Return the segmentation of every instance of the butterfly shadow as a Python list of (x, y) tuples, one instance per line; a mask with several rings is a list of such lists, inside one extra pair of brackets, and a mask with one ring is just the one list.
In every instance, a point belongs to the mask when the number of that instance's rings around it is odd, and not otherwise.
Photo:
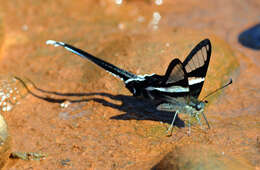
[[(54, 91), (50, 91), (39, 88), (33, 84), (33, 89), (29, 89), (26, 84), (22, 79), (19, 79), (27, 89), (29, 93), (33, 96), (51, 103), (63, 103), (67, 101), (71, 103), (77, 103), (93, 101), (100, 103), (104, 106), (109, 107), (120, 110), (125, 113), (118, 115), (110, 117), (111, 119), (122, 120), (148, 120), (159, 121), (164, 123), (168, 123), (170, 124), (172, 120), (175, 113), (173, 112), (162, 111), (158, 111), (156, 108), (159, 103), (154, 102), (150, 100), (144, 99), (140, 99), (132, 96), (124, 95), (114, 95), (107, 93), (99, 93), (101, 92), (93, 93), (63, 93)], [(184, 126), (184, 121), (180, 119), (177, 115), (174, 125), (180, 128)], [(104, 98), (108, 98), (111, 100), (116, 101), (121, 104), (116, 104)]]

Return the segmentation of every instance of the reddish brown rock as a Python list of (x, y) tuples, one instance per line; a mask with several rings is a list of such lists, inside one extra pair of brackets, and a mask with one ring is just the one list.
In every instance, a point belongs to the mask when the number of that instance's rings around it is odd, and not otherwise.
[(231, 170), (229, 169), (243, 170), (247, 169), (248, 170), (254, 170), (255, 168), (246, 160), (245, 159), (238, 156), (234, 157), (225, 152), (220, 150), (219, 148), (215, 148), (210, 145), (204, 146), (206, 145), (202, 145), (196, 144), (198, 145), (188, 145), (185, 147), (178, 147), (174, 148), (172, 152), (170, 152), (156, 165), (153, 168), (157, 170), (173, 170), (177, 169), (188, 170), (194, 170), (198, 169), (205, 170), (211, 169), (212, 170)]
[(4, 35), (3, 22), (1, 16), (0, 18), (0, 57), (2, 57), (2, 47), (4, 40)]
[[(252, 22), (259, 21), (259, 2), (254, 0), (248, 2), (231, 0), (209, 1), (204, 0), (198, 1), (164, 0), (162, 5), (155, 5), (154, 1), (123, 0), (122, 5), (116, 5), (114, 1), (87, 1), (83, 0), (75, 1), (9, 1), (1, 0), (0, 10), (5, 20), (5, 42), (0, 64), (0, 73), (4, 75), (11, 73), (16, 76), (29, 78), (41, 89), (62, 93), (75, 93), (79, 96), (65, 96), (43, 93), (32, 88), (33, 92), (41, 96), (67, 101), (72, 100), (78, 100), (65, 108), (61, 108), (57, 100), (47, 101), (31, 95), (26, 97), (10, 112), (4, 114), (9, 127), (9, 132), (14, 140), (13, 150), (20, 151), (48, 153), (48, 157), (43, 161), (10, 161), (12, 169), (61, 169), (65, 168), (78, 169), (149, 169), (162, 160), (165, 155), (177, 146), (182, 149), (191, 144), (213, 148), (216, 153), (226, 145), (224, 152), (237, 160), (242, 157), (258, 168), (260, 164), (259, 152), (256, 143), (259, 130), (259, 101), (258, 54), (243, 48), (237, 44), (237, 35)], [(91, 63), (60, 48), (55, 48), (45, 45), (45, 41), (49, 39), (68, 42), (120, 67), (138, 74), (155, 73), (163, 74), (168, 64), (173, 58), (178, 57), (182, 60), (198, 42), (206, 37), (212, 40), (213, 52), (205, 85), (202, 91), (201, 97), (233, 77), (234, 83), (216, 96), (208, 99), (210, 103), (205, 111), (213, 129), (206, 131), (201, 130), (199, 126), (193, 126), (191, 136), (187, 136), (187, 128), (181, 129), (176, 128), (171, 138), (165, 137), (165, 131), (169, 125), (140, 116), (144, 114), (149, 115), (150, 106), (129, 97), (129, 93), (124, 87), (123, 83)], [(106, 95), (90, 94), (93, 92), (99, 92)], [(110, 119), (115, 116), (121, 116), (121, 119)], [(237, 51), (243, 51), (243, 56)]]

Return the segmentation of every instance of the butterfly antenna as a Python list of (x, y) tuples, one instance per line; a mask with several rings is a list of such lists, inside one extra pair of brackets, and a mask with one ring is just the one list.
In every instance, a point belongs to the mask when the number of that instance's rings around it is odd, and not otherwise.
[(218, 91), (230, 85), (231, 83), (232, 85), (232, 79), (230, 79), (229, 83), (228, 83), (221, 87), (217, 89), (205, 96), (202, 100), (203, 102), (204, 100), (205, 99)]

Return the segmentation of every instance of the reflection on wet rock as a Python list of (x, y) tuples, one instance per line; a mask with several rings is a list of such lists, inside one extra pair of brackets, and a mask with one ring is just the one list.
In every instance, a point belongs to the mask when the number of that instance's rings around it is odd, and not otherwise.
[(154, 30), (157, 30), (158, 29), (158, 25), (162, 17), (161, 16), (159, 12), (154, 12), (153, 15), (152, 19), (150, 23), (150, 24)]
[[(65, 101), (65, 102), (60, 105), (64, 104), (63, 105), (64, 110), (62, 110), (59, 114), (59, 118), (63, 119), (64, 120), (74, 119), (80, 117), (82, 117), (87, 114), (91, 114), (92, 113), (88, 110), (81, 109), (84, 107), (84, 104), (78, 104), (71, 107), (67, 107), (71, 104), (69, 101)], [(66, 108), (65, 106), (66, 104)]]
[(10, 152), (10, 137), (8, 135), (7, 126), (4, 120), (4, 119), (0, 113), (0, 169), (3, 168), (3, 167), (8, 159)]
[(2, 76), (1, 78), (0, 76), (0, 105), (1, 111), (6, 112), (11, 110), (15, 104), (17, 104), (20, 99), (24, 97), (27, 93), (27, 91), (23, 84), (14, 77), (10, 76), (11, 77), (6, 76)]
[(163, 0), (155, 0), (155, 4), (158, 5), (162, 5), (163, 4)]
[(117, 5), (121, 5), (123, 1), (124, 0), (115, 0), (115, 2)]

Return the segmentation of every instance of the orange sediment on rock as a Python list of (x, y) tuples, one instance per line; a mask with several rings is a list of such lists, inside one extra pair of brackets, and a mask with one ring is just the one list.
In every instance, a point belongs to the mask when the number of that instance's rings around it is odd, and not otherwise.
[(2, 46), (4, 40), (4, 36), (3, 23), (1, 17), (0, 18), (0, 56), (1, 58)]

